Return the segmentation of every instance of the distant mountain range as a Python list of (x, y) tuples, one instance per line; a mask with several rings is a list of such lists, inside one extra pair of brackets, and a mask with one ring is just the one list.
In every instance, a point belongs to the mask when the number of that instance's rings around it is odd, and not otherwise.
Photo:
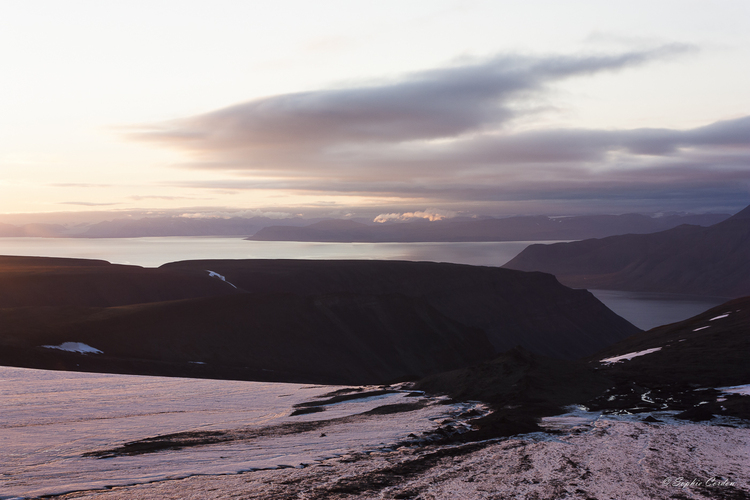
[(521, 216), (500, 219), (460, 220), (447, 219), (439, 221), (420, 220), (414, 222), (370, 225), (347, 220), (326, 220), (302, 227), (280, 226), (264, 227), (247, 239), (257, 241), (359, 242), (463, 242), (510, 241), (574, 240), (630, 233), (652, 233), (684, 224), (710, 225), (726, 219), (729, 215), (713, 214), (653, 217), (637, 214), (601, 215), (567, 217)]
[[(590, 354), (639, 331), (585, 291), (563, 287), (551, 275), (463, 265), (388, 261), (190, 261), (168, 264), (157, 269), (115, 265), (102, 261), (16, 257), (1, 257), (0, 266), (0, 363), (8, 365), (94, 371), (258, 380), (348, 384), (378, 383), (422, 376), (471, 364), (518, 345), (537, 353), (573, 359)], [(103, 353), (70, 353), (64, 346), (84, 344)]]
[(671, 228), (682, 224), (711, 225), (727, 218), (726, 214), (670, 215), (657, 217), (635, 214), (563, 217), (523, 216), (500, 219), (485, 217), (475, 219), (462, 217), (437, 221), (420, 220), (409, 222), (375, 224), (371, 221), (335, 219), (305, 219), (298, 217), (275, 219), (264, 217), (203, 218), (180, 216), (147, 217), (138, 219), (118, 219), (91, 224), (68, 226), (57, 224), (28, 224), (22, 225), (0, 224), (0, 237), (47, 237), (114, 238), (181, 236), (236, 236), (261, 241), (377, 242), (511, 241), (572, 240), (629, 233), (649, 233)]
[(531, 245), (504, 266), (510, 269), (553, 273), (562, 283), (575, 288), (582, 288), (675, 293), (735, 297), (750, 295), (750, 206), (728, 219), (709, 227), (685, 225), (657, 233), (638, 235), (632, 234), (549, 245)]
[(173, 236), (232, 236), (243, 237), (256, 232), (265, 226), (274, 225), (306, 225), (321, 219), (305, 219), (299, 218), (273, 219), (265, 217), (244, 218), (240, 217), (224, 218), (171, 216), (147, 217), (136, 219), (117, 219), (91, 224), (79, 224), (71, 227), (58, 224), (28, 224), (22, 225), (0, 224), (0, 237), (51, 237), (108, 238), (158, 237)]

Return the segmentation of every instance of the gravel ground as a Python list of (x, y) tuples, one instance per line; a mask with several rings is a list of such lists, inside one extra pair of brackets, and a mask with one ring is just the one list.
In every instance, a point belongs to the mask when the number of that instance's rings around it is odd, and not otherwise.
[(540, 433), (497, 441), (446, 446), (403, 447), (396, 450), (340, 457), (299, 469), (264, 470), (226, 476), (200, 476), (102, 491), (77, 492), (54, 498), (107, 500), (128, 499), (332, 499), (353, 498), (376, 499), (391, 498), (412, 499), (560, 499), (750, 499), (750, 429), (696, 424), (671, 424), (600, 419), (574, 425), (557, 434)]

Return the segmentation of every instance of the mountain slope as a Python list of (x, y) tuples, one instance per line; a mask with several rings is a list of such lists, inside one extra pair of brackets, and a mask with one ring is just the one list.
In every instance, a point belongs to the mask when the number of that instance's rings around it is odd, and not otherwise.
[(695, 226), (682, 226), (666, 231), (644, 235), (621, 235), (601, 239), (549, 245), (531, 245), (502, 267), (511, 269), (548, 272), (555, 275), (562, 283), (572, 287), (585, 288), (678, 293), (735, 297), (750, 295), (750, 206), (725, 221), (706, 228)]
[(389, 261), (223, 260), (177, 262), (164, 265), (160, 269), (199, 273), (204, 269), (212, 269), (243, 290), (252, 293), (294, 293), (304, 295), (350, 293), (377, 295), (396, 293), (425, 300), (444, 315), (467, 326), (483, 330), (498, 353), (519, 345), (532, 352), (553, 357), (573, 359), (595, 352), (639, 330), (609, 310), (587, 291), (570, 289), (561, 285), (553, 276), (540, 273), (526, 273), (498, 268), (441, 263)]
[[(371, 384), (409, 377), (419, 377), (485, 359), (493, 350), (482, 331), (467, 327), (447, 318), (421, 300), (397, 295), (381, 296), (346, 294), (306, 297), (289, 294), (238, 294), (229, 296), (107, 308), (21, 308), (0, 310), (0, 321), (4, 326), (0, 339), (3, 353), (0, 358), (6, 364), (46, 367), (52, 362), (63, 368), (119, 372), (340, 384)], [(60, 346), (66, 342), (81, 342), (103, 352), (99, 354), (74, 354), (43, 346)]]
[[(687, 320), (635, 334), (585, 359), (572, 361), (546, 358), (518, 349), (504, 353), (493, 359), (459, 369), (430, 376), (418, 382), (416, 388), (435, 393), (447, 394), (458, 400), (479, 400), (488, 404), (496, 411), (473, 422), (477, 430), (462, 436), (458, 439), (483, 439), (539, 430), (536, 423), (540, 417), (564, 412), (564, 405), (579, 404), (594, 410), (622, 414), (643, 414), (669, 412), (677, 418), (699, 421), (712, 419), (715, 415), (750, 419), (750, 396), (724, 393), (716, 388), (750, 384), (750, 364), (747, 359), (750, 348), (750, 296), (730, 301)], [(651, 415), (644, 418), (649, 422), (659, 422)]]
[(750, 383), (750, 364), (747, 360), (750, 349), (750, 297), (743, 297), (725, 303), (687, 320), (638, 333), (599, 352), (588, 360), (596, 365), (600, 360), (653, 349), (659, 350), (623, 361), (602, 366), (598, 370), (610, 376), (643, 384), (655, 383), (670, 384), (693, 384), (704, 387), (730, 386)]
[[(17, 366), (174, 375), (324, 383), (379, 383), (405, 377), (418, 377), (471, 364), (518, 345), (552, 357), (575, 358), (592, 353), (639, 330), (616, 315), (586, 291), (566, 289), (550, 275), (484, 267), (420, 262), (370, 261), (191, 261), (168, 264), (157, 269), (113, 265), (103, 261), (9, 257), (0, 259), (0, 362)], [(64, 349), (80, 347), (79, 342), (103, 353), (74, 353)]]
[(98, 306), (102, 307), (161, 301), (234, 294), (239, 292), (230, 285), (210, 276), (206, 271), (188, 274), (169, 270), (144, 268), (137, 266), (117, 265), (101, 260), (30, 257), (0, 256), (0, 307), (63, 306)]

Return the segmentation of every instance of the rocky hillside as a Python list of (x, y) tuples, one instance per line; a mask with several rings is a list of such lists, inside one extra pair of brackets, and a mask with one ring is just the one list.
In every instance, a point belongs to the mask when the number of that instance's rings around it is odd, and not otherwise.
[(520, 346), (532, 352), (553, 357), (573, 359), (595, 352), (640, 330), (609, 310), (587, 291), (570, 289), (562, 285), (551, 275), (540, 273), (526, 273), (491, 267), (425, 262), (380, 261), (226, 260), (172, 262), (159, 268), (164, 270), (200, 273), (210, 269), (226, 277), (229, 282), (248, 293), (292, 293), (310, 296), (321, 294), (356, 293), (378, 295), (395, 293), (422, 299), (446, 316), (467, 326), (483, 330), (498, 353)]
[(5, 258), (0, 278), (4, 286), (0, 301), (0, 363), (7, 365), (112, 372), (323, 383), (362, 384), (417, 378), (484, 360), (519, 344), (532, 351), (568, 359), (590, 354), (638, 331), (585, 291), (566, 288), (549, 275), (492, 268), (430, 263), (367, 261), (192, 261), (169, 264), (157, 269), (112, 265), (106, 262), (65, 259)]
[(668, 412), (677, 418), (696, 421), (711, 420), (717, 416), (750, 419), (750, 396), (723, 392), (720, 388), (750, 385), (750, 365), (747, 360), (750, 349), (750, 296), (730, 301), (687, 320), (638, 333), (585, 359), (572, 361), (547, 358), (516, 348), (493, 359), (464, 368), (427, 377), (416, 384), (416, 388), (430, 392), (447, 394), (458, 400), (480, 400), (493, 406), (493, 413), (476, 421), (477, 431), (459, 437), (464, 440), (479, 439), (539, 430), (536, 425), (540, 417), (563, 412), (565, 405), (575, 404), (610, 413), (638, 414), (648, 422), (658, 422), (650, 413)]
[(503, 267), (511, 269), (552, 273), (564, 284), (577, 288), (679, 293), (731, 297), (750, 295), (750, 206), (726, 220), (709, 227), (684, 225), (667, 231), (642, 235), (634, 234), (548, 245), (531, 245)]

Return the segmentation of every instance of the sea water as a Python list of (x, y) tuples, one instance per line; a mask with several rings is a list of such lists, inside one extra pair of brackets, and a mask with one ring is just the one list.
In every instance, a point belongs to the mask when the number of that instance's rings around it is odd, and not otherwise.
[(644, 292), (632, 292), (608, 290), (590, 290), (594, 295), (610, 309), (636, 326), (644, 330), (684, 320), (726, 302), (727, 298)]
[(164, 237), (83, 239), (79, 238), (38, 238), (19, 237), (15, 238), (0, 238), (0, 255), (15, 255), (102, 259), (113, 263), (155, 267), (173, 261), (200, 259), (372, 259), (447, 262), (476, 265), (499, 266), (503, 265), (532, 243), (553, 243), (520, 241), (500, 242), (379, 243), (337, 243), (252, 241), (234, 237)]

